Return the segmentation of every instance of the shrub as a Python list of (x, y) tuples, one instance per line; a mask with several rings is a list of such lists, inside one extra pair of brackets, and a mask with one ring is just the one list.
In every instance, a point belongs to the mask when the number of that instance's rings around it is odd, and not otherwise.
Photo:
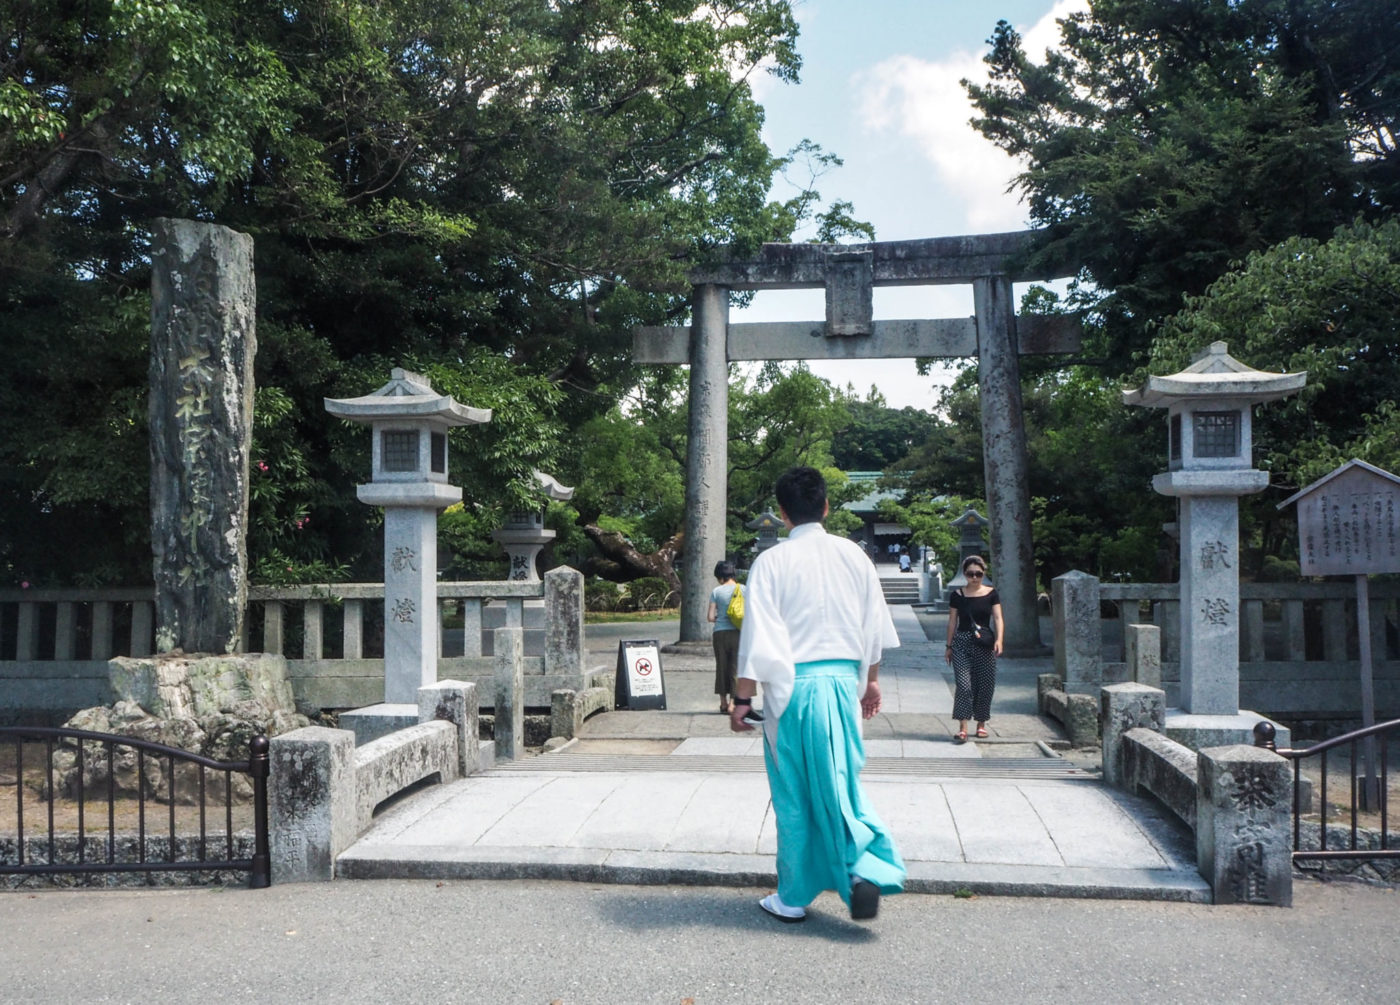
[(652, 610), (667, 606), (672, 594), (672, 590), (666, 580), (659, 577), (643, 577), (628, 583), (628, 610)]
[(584, 594), (585, 610), (600, 612), (608, 612), (617, 611), (622, 604), (623, 594), (618, 584), (605, 580), (593, 580), (585, 583)]

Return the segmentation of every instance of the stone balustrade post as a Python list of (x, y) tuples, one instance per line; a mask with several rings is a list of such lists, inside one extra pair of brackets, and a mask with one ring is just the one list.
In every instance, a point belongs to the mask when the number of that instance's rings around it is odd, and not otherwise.
[(544, 577), (545, 636), (544, 673), (548, 676), (570, 676), (578, 678), (578, 688), (585, 686), (582, 677), (584, 670), (583, 648), (584, 638), (584, 576), (578, 571), (568, 567), (560, 567), (547, 572)]
[(307, 726), (270, 739), (269, 816), (270, 848), (274, 884), (333, 880), (336, 859), (357, 837), (357, 806), (354, 735), (351, 731)]
[(1130, 781), (1126, 776), (1123, 734), (1134, 728), (1147, 728), (1159, 733), (1163, 732), (1165, 727), (1166, 697), (1163, 690), (1138, 683), (1120, 683), (1101, 688), (1100, 701), (1102, 740), (1102, 767), (1104, 782), (1118, 788), (1132, 788)]
[(1215, 904), (1242, 903), (1291, 907), (1292, 889), (1291, 831), (1292, 775), (1287, 760), (1266, 749), (1240, 744), (1199, 750), (1196, 834), (1198, 870), (1213, 888)]
[(1083, 572), (1071, 571), (1052, 580), (1053, 612), (1055, 643), (1054, 664), (1056, 673), (1063, 679), (1066, 693), (1095, 693), (1103, 681), (1100, 614), (1100, 582), (1098, 578)]
[(1162, 673), (1161, 630), (1158, 626), (1150, 624), (1130, 624), (1125, 626), (1125, 658), (1129, 680), (1153, 688), (1160, 688)]
[(476, 683), (450, 680), (442, 680), (420, 688), (418, 692), (418, 718), (420, 723), (441, 720), (451, 722), (456, 728), (459, 775), (465, 777), (477, 771), (480, 763), (479, 716)]
[(500, 759), (515, 760), (524, 752), (524, 687), (523, 632), (521, 628), (509, 627), (496, 629), (494, 639), (495, 679), (494, 734), (496, 757)]

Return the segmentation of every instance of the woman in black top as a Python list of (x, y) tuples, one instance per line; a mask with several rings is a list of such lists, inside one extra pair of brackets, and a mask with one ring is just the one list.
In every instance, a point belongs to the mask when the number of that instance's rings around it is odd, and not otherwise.
[[(963, 560), (962, 570), (968, 586), (951, 594), (945, 659), (953, 666), (955, 678), (954, 718), (959, 720), (959, 730), (954, 736), (954, 743), (966, 742), (968, 718), (977, 720), (976, 738), (986, 738), (996, 674), (996, 657), (1001, 653), (1003, 629), (1001, 601), (996, 589), (985, 584), (986, 564), (980, 556), (972, 555)], [(987, 648), (974, 641), (974, 623), (984, 629), (990, 627), (994, 634), (994, 646)]]

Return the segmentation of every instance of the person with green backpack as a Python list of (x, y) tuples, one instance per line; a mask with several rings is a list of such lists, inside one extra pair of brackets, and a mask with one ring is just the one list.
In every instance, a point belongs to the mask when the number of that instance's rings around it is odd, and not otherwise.
[(720, 561), (715, 566), (714, 573), (719, 585), (712, 590), (707, 617), (714, 626), (712, 641), (716, 664), (715, 691), (720, 697), (720, 713), (727, 715), (731, 710), (730, 698), (734, 694), (740, 634), (743, 612), (743, 592), (736, 580), (736, 566), (730, 561)]

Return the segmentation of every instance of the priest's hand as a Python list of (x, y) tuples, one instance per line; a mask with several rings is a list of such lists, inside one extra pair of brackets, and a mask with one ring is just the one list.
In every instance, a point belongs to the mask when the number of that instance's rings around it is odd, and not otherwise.
[(731, 723), (730, 727), (732, 732), (740, 732), (753, 731), (755, 727), (744, 720), (744, 716), (750, 711), (752, 705), (744, 705), (732, 704), (729, 714)]
[(881, 692), (877, 681), (872, 679), (868, 681), (866, 689), (861, 698), (862, 717), (869, 720), (881, 710)]

